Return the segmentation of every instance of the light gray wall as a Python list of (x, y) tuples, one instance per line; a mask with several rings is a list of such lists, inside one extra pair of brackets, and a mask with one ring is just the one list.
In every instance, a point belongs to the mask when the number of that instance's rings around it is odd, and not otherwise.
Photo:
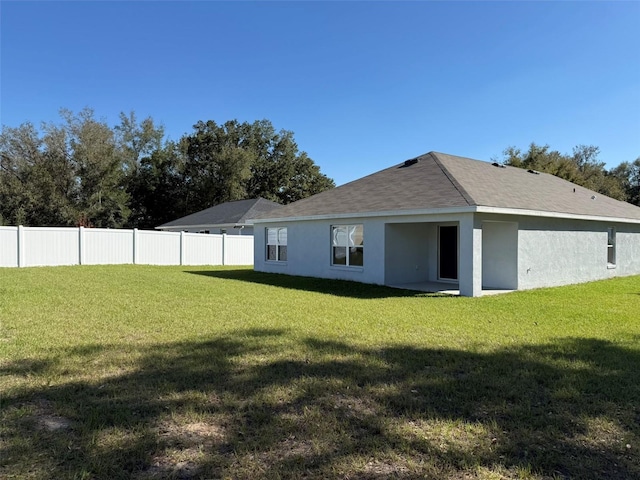
[[(640, 274), (640, 225), (615, 225), (617, 231), (616, 235), (617, 251), (616, 267), (612, 275), (616, 276), (624, 276)], [(608, 272), (611, 276), (612, 272)]]
[(518, 224), (514, 222), (482, 221), (482, 284), (483, 288), (514, 290), (518, 288)]
[[(257, 224), (254, 230), (254, 268), (259, 271), (348, 280), (377, 284), (405, 283), (437, 280), (437, 224), (458, 223), (460, 236), (459, 277), (460, 292), (464, 295), (479, 295), (482, 288), (527, 289), (584, 282), (622, 275), (640, 274), (640, 225), (508, 215), (470, 214), (453, 214), (341, 219), (337, 221), (323, 220)], [(331, 266), (331, 225), (341, 225), (364, 224), (364, 267)], [(265, 228), (270, 226), (284, 226), (288, 228), (288, 262), (265, 262)], [(607, 226), (615, 226), (617, 230), (617, 268), (607, 268)], [(497, 221), (512, 223), (493, 224)]]
[[(272, 223), (258, 223), (254, 229), (254, 268), (258, 271), (325, 278), (351, 280), (365, 283), (382, 284), (405, 283), (437, 279), (437, 224), (456, 222), (460, 215), (423, 215), (419, 216), (362, 218), (357, 217), (333, 221), (329, 220), (318, 220)], [(331, 266), (331, 225), (362, 224), (364, 229), (364, 267)], [(277, 226), (288, 227), (287, 262), (268, 262), (264, 259), (266, 251), (265, 228)], [(404, 233), (416, 233), (415, 238)], [(402, 271), (401, 266), (408, 268)]]
[(389, 285), (395, 285), (407, 283), (424, 282), (429, 281), (429, 250), (437, 247), (429, 228), (429, 224), (421, 223), (399, 224), (395, 223), (385, 225), (385, 283)]
[(480, 296), (482, 291), (482, 222), (479, 216), (469, 213), (460, 216), (459, 229), (459, 285), (460, 295), (465, 296)]
[[(336, 221), (324, 220), (272, 223), (260, 223), (254, 227), (254, 269), (259, 271), (334, 279), (351, 280), (365, 283), (384, 284), (384, 223), (376, 220), (357, 218)], [(353, 225), (362, 223), (364, 236), (364, 267), (331, 266), (331, 225)], [(265, 228), (276, 226), (287, 227), (287, 262), (273, 262), (264, 260), (266, 251)]]
[[(528, 217), (519, 217), (518, 260), (518, 289), (525, 289), (578, 283), (604, 279), (621, 275), (640, 274), (640, 225), (620, 224), (604, 222)], [(607, 229), (610, 225), (617, 228), (617, 259), (615, 268), (609, 268), (607, 261)]]

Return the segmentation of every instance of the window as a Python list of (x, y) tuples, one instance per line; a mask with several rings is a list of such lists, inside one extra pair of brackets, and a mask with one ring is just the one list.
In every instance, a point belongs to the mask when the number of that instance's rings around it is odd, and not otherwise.
[(616, 232), (615, 227), (608, 227), (607, 232), (608, 232), (607, 257), (607, 261), (609, 266), (616, 266)]
[(266, 259), (270, 261), (287, 261), (287, 227), (276, 227), (274, 228), (267, 228), (266, 231), (267, 246)]
[(332, 226), (332, 265), (357, 266), (363, 266), (363, 225), (342, 225), (340, 226)]

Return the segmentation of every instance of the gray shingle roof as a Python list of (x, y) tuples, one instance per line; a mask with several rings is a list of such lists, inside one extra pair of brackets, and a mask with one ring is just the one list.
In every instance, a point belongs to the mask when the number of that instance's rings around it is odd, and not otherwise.
[(276, 211), (261, 215), (259, 219), (306, 217), (372, 213), (438, 209), (456, 207), (489, 207), (590, 216), (625, 218), (640, 220), (640, 207), (607, 197), (552, 175), (543, 173), (535, 174), (516, 167), (499, 168), (488, 162), (434, 152), (430, 152), (417, 158), (418, 162), (408, 165), (402, 163), (346, 184), (285, 206)]
[(261, 198), (255, 199), (241, 200), (223, 203), (166, 223), (155, 228), (161, 229), (171, 227), (206, 226), (229, 225), (242, 225), (246, 224), (248, 220), (256, 216), (264, 213), (271, 212), (281, 207), (280, 204)]

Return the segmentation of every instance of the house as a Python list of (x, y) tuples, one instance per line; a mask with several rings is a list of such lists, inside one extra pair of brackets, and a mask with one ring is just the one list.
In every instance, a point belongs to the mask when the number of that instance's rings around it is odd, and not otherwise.
[(491, 291), (508, 291), (578, 283), (618, 276), (640, 274), (640, 208), (602, 195), (549, 174), (439, 153), (431, 152), (341, 186), (290, 204), (254, 219), (254, 267), (256, 271), (348, 280), (428, 291), (451, 291), (466, 296), (478, 296)]
[(261, 198), (254, 199), (241, 200), (223, 203), (172, 221), (156, 227), (156, 229), (167, 231), (180, 231), (200, 233), (239, 235), (253, 235), (253, 226), (248, 220), (257, 215), (273, 211), (282, 206), (278, 203)]

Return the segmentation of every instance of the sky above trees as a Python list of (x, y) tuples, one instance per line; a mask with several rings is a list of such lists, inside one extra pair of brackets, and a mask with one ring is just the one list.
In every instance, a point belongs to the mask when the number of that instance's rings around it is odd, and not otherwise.
[(576, 145), (597, 145), (601, 160), (611, 168), (640, 155), (640, 2), (22, 2), (1, 2), (1, 50), (0, 121), (14, 128), (24, 122), (58, 121), (60, 107), (78, 111), (89, 105), (109, 126), (118, 124), (120, 111), (133, 111), (164, 125), (167, 136), (176, 142), (200, 120), (252, 122), (268, 118), (276, 129), (292, 130), (299, 146), (338, 185), (431, 150), (486, 160), (500, 158), (508, 145), (526, 149), (531, 141), (567, 153)]

